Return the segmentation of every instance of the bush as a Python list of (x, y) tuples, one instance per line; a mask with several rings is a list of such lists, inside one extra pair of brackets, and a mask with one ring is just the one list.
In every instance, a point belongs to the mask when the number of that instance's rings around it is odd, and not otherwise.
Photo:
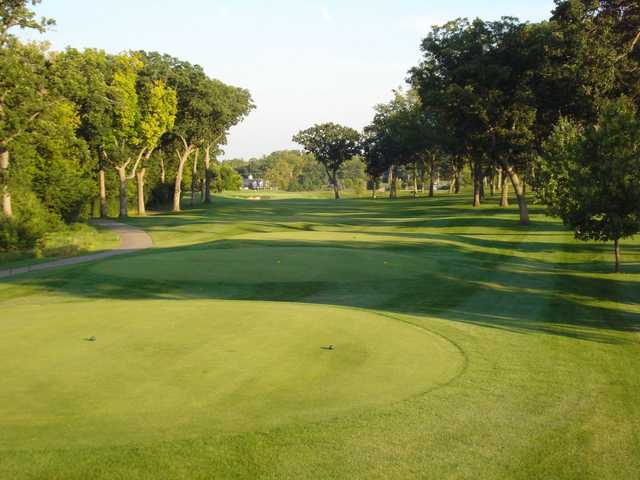
[(48, 232), (59, 229), (62, 224), (59, 218), (45, 209), (33, 192), (24, 191), (13, 196), (15, 215), (10, 218), (0, 214), (0, 250), (7, 251), (27, 250), (36, 247)]

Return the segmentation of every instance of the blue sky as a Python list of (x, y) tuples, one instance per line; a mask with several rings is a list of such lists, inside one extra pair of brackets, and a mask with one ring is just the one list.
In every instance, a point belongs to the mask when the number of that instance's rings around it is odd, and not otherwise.
[(58, 26), (43, 36), (29, 33), (28, 38), (48, 40), (55, 50), (68, 46), (101, 48), (113, 53), (131, 49), (157, 50), (202, 65), (209, 76), (251, 90), (257, 108), (244, 123), (233, 129), (226, 147), (226, 158), (260, 156), (275, 150), (294, 147), (291, 138), (294, 133), (315, 123), (333, 121), (359, 129), (371, 121), (373, 105), (389, 100), (393, 89), (403, 84), (407, 70), (420, 60), (419, 44), (431, 26), (459, 17), (494, 19), (508, 15), (531, 21), (546, 19), (553, 7), (553, 0), (495, 0), (490, 2), (477, 0), (387, 0), (297, 1), (287, 0), (90, 0), (44, 0), (37, 10), (39, 14), (55, 18)]

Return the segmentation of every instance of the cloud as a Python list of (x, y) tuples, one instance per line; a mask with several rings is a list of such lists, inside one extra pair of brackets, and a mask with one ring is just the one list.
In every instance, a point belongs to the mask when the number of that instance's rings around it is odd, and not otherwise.
[(319, 8), (322, 19), (326, 22), (329, 23), (333, 21), (333, 18), (327, 6), (320, 6)]

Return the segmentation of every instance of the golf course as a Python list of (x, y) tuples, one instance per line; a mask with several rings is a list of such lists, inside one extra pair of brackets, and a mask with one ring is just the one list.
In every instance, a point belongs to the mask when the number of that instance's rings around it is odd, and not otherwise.
[(85, 263), (0, 279), (0, 479), (88, 479), (333, 478), (632, 479), (640, 470), (640, 240), (624, 241), (623, 273), (612, 274), (611, 244), (577, 241), (559, 220), (545, 216), (541, 207), (531, 206), (531, 224), (520, 226), (517, 207), (499, 209), (493, 200), (471, 210), (469, 192), (425, 198), (347, 198), (337, 202), (327, 193), (222, 193), (210, 203), (172, 213), (127, 218), (126, 224), (144, 230), (154, 240), (152, 248)]

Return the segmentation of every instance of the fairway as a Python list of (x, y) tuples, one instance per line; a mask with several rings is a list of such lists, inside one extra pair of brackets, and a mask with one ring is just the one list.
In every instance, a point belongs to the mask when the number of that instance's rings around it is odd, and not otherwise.
[(602, 479), (635, 478), (640, 470), (640, 302), (640, 246), (636, 240), (624, 243), (625, 274), (612, 274), (609, 245), (576, 242), (561, 224), (532, 207), (532, 225), (520, 227), (516, 208), (500, 209), (490, 204), (471, 210), (467, 194), (428, 198), (326, 200), (326, 195), (270, 193), (270, 198), (254, 202), (237, 196), (216, 196), (211, 207), (127, 220), (152, 235), (154, 247), (141, 252), (0, 281), (0, 479), (45, 479), (363, 478)]

